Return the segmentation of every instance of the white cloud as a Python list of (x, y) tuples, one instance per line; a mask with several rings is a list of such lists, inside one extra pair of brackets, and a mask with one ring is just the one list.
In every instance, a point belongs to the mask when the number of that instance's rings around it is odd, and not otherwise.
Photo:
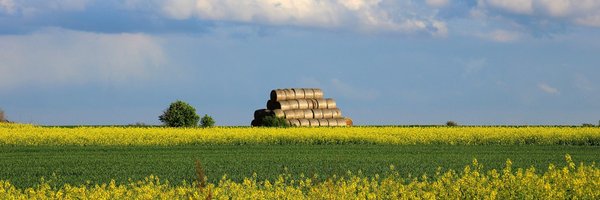
[[(162, 9), (167, 16), (176, 19), (186, 19), (194, 17), (206, 20), (229, 21), (270, 25), (275, 25), (326, 28), (348, 28), (368, 32), (398, 32), (405, 33), (426, 32), (438, 36), (447, 34), (445, 22), (435, 19), (434, 15), (429, 13), (414, 13), (419, 9), (414, 9), (415, 4), (411, 1), (398, 3), (394, 1), (380, 0), (255, 0), (249, 1), (227, 0), (184, 0), (182, 1), (171, 1), (165, 2)], [(385, 6), (390, 4), (403, 4), (395, 10)]]
[(600, 1), (596, 0), (478, 0), (478, 4), (476, 8), (478, 12), (494, 14), (498, 16), (502, 16), (502, 13), (497, 13), (496, 11), (506, 12), (524, 16), (535, 17), (535, 19), (542, 21), (555, 21), (557, 22), (562, 20), (579, 25), (595, 27), (600, 27)]
[(426, 2), (429, 6), (436, 7), (444, 7), (444, 6), (448, 5), (450, 0), (426, 0)]
[(13, 0), (0, 0), (0, 11), (4, 11), (5, 13), (12, 14), (15, 12), (15, 2), (14, 4)]
[(560, 92), (558, 89), (551, 86), (545, 83), (539, 83), (538, 86), (539, 89), (544, 92), (548, 94), (556, 95), (561, 93)]
[(478, 2), (480, 5), (487, 6), (500, 9), (511, 12), (521, 14), (531, 14), (533, 11), (533, 0), (479, 0)]
[(90, 82), (112, 83), (125, 83), (150, 78), (159, 73), (167, 60), (159, 43), (155, 38), (142, 34), (102, 34), (55, 29), (49, 29), (27, 35), (11, 36), (0, 36), (0, 61), (0, 89), (18, 87), (24, 84), (42, 85), (53, 84), (82, 84)]

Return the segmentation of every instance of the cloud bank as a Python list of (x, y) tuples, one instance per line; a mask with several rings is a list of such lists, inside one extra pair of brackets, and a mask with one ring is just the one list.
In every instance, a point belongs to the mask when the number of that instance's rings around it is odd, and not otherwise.
[[(163, 6), (164, 13), (169, 17), (176, 19), (186, 19), (195, 18), (206, 20), (226, 21), (278, 26), (288, 26), (311, 27), (330, 29), (349, 29), (364, 32), (388, 32), (411, 33), (425, 33), (436, 36), (443, 36), (447, 34), (447, 28), (445, 23), (436, 19), (433, 12), (425, 10), (419, 13), (414, 13), (419, 9), (423, 9), (423, 5), (416, 4), (411, 1), (369, 0), (324, 0), (320, 1), (310, 0), (254, 0), (248, 1), (226, 0), (183, 0), (181, 1), (167, 1)], [(428, 1), (431, 5), (442, 6), (446, 1), (439, 0)]]
[(133, 81), (147, 79), (159, 74), (166, 62), (166, 57), (158, 40), (145, 34), (103, 34), (57, 29), (48, 29), (26, 35), (18, 35), (0, 36), (0, 78), (0, 89), (10, 88), (30, 85), (79, 84), (85, 84), (91, 82), (109, 84), (129, 83)]

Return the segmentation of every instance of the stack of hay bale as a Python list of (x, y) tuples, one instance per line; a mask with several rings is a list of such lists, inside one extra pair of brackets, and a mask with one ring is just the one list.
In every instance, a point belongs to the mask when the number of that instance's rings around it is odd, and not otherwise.
[(267, 109), (260, 109), (255, 111), (252, 126), (261, 126), (263, 117), (272, 116), (286, 119), (289, 125), (294, 126), (352, 126), (352, 119), (342, 117), (341, 112), (337, 107), (335, 101), (330, 98), (324, 98), (323, 92), (321, 89), (313, 88), (295, 88), (291, 89), (276, 89), (271, 91), (270, 96), (270, 100), (267, 101)]

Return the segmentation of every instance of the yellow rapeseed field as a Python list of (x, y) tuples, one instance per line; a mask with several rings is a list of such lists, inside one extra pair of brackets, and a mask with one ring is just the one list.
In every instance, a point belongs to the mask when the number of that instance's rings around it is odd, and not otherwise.
[(366, 177), (360, 174), (353, 174), (349, 172), (345, 177), (331, 177), (325, 181), (315, 182), (312, 178), (300, 177), (293, 178), (289, 175), (280, 175), (278, 179), (272, 182), (268, 181), (257, 181), (256, 176), (248, 178), (241, 182), (234, 182), (225, 177), (217, 184), (207, 184), (201, 187), (196, 183), (189, 184), (185, 183), (175, 186), (166, 182), (161, 182), (158, 177), (151, 176), (142, 181), (132, 182), (128, 184), (118, 185), (113, 181), (109, 183), (100, 185), (84, 185), (76, 186), (66, 185), (54, 188), (46, 181), (42, 181), (37, 187), (21, 189), (14, 187), (7, 181), (0, 181), (0, 199), (600, 199), (600, 169), (593, 165), (575, 164), (567, 154), (567, 165), (561, 169), (551, 165), (544, 174), (538, 174), (534, 168), (524, 169), (512, 169), (511, 162), (507, 161), (506, 167), (501, 171), (494, 170), (484, 171), (482, 165), (475, 160), (461, 172), (449, 171), (442, 173), (437, 173), (430, 177), (424, 176), (416, 178), (403, 178), (392, 168), (391, 172), (382, 176)]
[(107, 146), (116, 145), (166, 145), (207, 144), (394, 144), (398, 145), (423, 144), (481, 145), (486, 144), (558, 144), (581, 145), (600, 145), (600, 128), (596, 127), (341, 127), (331, 128), (327, 127), (313, 128), (252, 128), (248, 127), (234, 128), (221, 127), (211, 128), (172, 128), (152, 127), (146, 128), (124, 127), (85, 127), (67, 128), (12, 124), (0, 124), (0, 145), (76, 145), (80, 146), (93, 145)]

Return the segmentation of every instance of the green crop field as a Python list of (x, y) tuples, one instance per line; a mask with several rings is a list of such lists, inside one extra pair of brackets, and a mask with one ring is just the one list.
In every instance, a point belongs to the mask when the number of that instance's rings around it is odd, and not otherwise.
[(386, 173), (392, 164), (401, 174), (408, 175), (433, 174), (437, 168), (460, 170), (475, 158), (488, 169), (499, 169), (504, 166), (506, 159), (511, 159), (515, 167), (525, 168), (533, 166), (540, 172), (544, 171), (550, 163), (564, 165), (564, 154), (570, 154), (575, 162), (600, 163), (600, 146), (539, 145), (354, 145), (195, 145), (173, 146), (7, 146), (0, 146), (0, 180), (8, 180), (18, 187), (31, 187), (40, 182), (40, 178), (51, 179), (53, 184), (60, 185), (67, 183), (71, 184), (94, 183), (105, 183), (113, 179), (120, 183), (125, 183), (128, 179), (139, 180), (152, 174), (178, 185), (184, 180), (191, 181), (195, 180), (194, 162), (197, 158), (202, 162), (210, 182), (216, 182), (225, 174), (232, 179), (238, 181), (255, 173), (259, 179), (275, 179), (277, 175), (288, 172), (294, 175), (303, 174), (311, 177), (316, 174), (321, 178), (330, 177), (334, 174), (343, 175), (349, 170), (356, 172), (360, 170), (367, 176)]

